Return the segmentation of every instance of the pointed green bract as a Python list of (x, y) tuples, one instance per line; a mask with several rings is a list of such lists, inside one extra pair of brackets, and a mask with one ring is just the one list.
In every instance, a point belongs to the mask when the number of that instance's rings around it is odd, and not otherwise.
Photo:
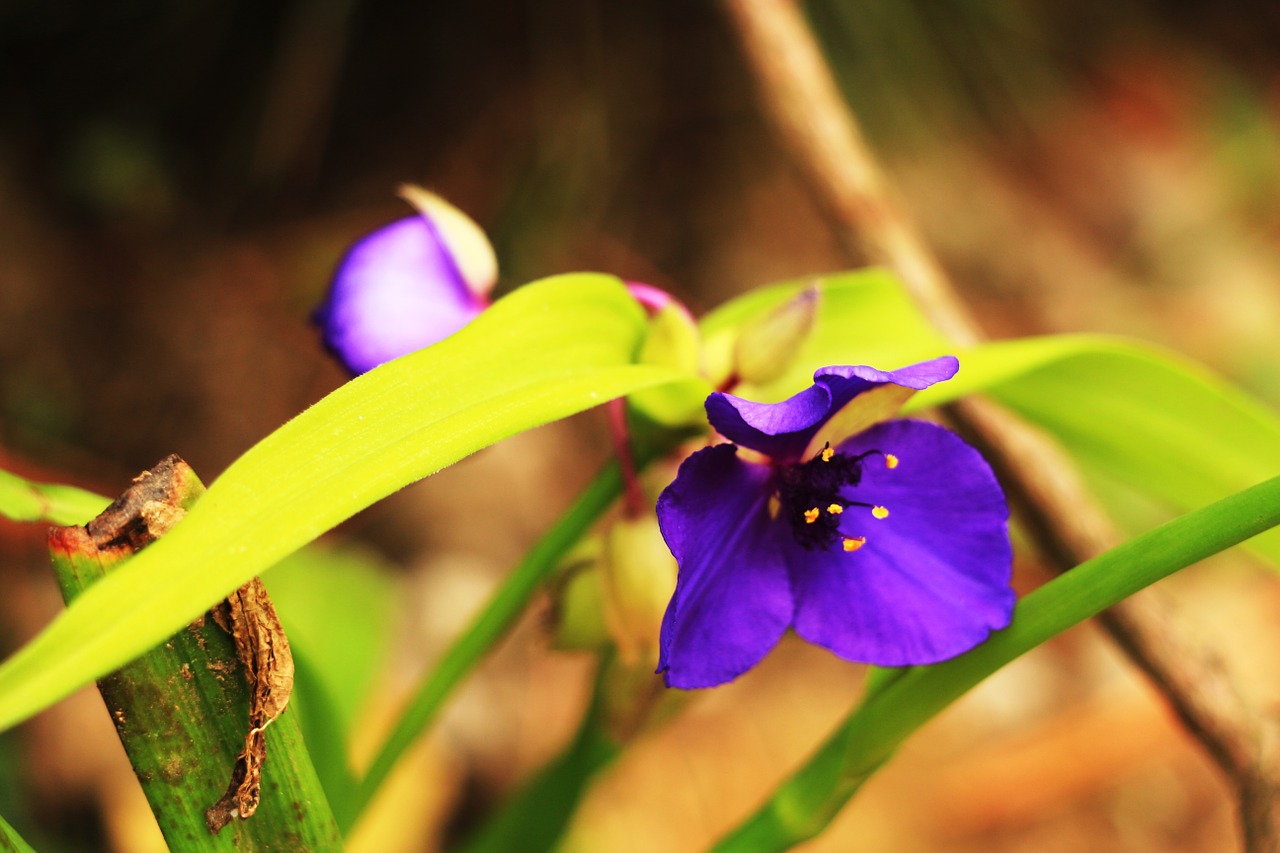
[(946, 340), (923, 318), (894, 276), (884, 269), (872, 269), (808, 278), (757, 290), (731, 301), (708, 314), (701, 322), (708, 373), (714, 385), (730, 374), (739, 330), (795, 297), (806, 288), (817, 284), (820, 293), (814, 325), (787, 368), (766, 384), (744, 383), (733, 392), (753, 400), (768, 402), (780, 400), (810, 385), (814, 370), (828, 365), (869, 364), (888, 370), (949, 352)]
[(346, 518), (395, 491), (507, 436), (572, 414), (635, 390), (682, 377), (673, 371), (631, 364), (643, 330), (643, 314), (615, 277), (582, 274), (558, 277), (529, 285), (498, 302), (468, 327), (437, 345), (393, 361), (346, 384), (251, 448), (214, 483), (196, 507), (165, 537), (93, 587), (0, 668), (0, 730), (8, 728), (155, 645), (244, 582)]

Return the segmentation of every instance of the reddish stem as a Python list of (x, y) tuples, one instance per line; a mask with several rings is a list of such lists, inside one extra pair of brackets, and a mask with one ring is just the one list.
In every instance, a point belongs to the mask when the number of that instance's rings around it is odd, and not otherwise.
[(624, 511), (628, 517), (635, 518), (647, 510), (646, 502), (638, 480), (626, 417), (626, 398), (615, 398), (606, 405), (608, 423), (623, 480)]

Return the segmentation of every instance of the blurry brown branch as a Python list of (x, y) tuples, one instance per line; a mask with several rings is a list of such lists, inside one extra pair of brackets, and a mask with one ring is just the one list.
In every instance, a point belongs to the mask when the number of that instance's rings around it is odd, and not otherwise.
[[(764, 109), (802, 178), (843, 245), (857, 259), (883, 265), (897, 272), (932, 322), (959, 344), (981, 341), (981, 329), (957, 295), (936, 259), (894, 202), (878, 164), (841, 95), (795, 0), (721, 0), (755, 77)], [(1163, 694), (1185, 726), (1226, 773), (1237, 793), (1245, 849), (1251, 853), (1280, 850), (1273, 806), (1280, 786), (1264, 748), (1263, 724), (1242, 701), (1215, 656), (1184, 641), (1172, 625), (1165, 601), (1150, 590), (1104, 614), (1099, 620), (1112, 637)], [(951, 406), (948, 415), (992, 461), (1044, 552), (1062, 572), (1118, 543), (1120, 534), (1083, 487), (1071, 463), (1055, 444), (987, 400), (971, 399)]]

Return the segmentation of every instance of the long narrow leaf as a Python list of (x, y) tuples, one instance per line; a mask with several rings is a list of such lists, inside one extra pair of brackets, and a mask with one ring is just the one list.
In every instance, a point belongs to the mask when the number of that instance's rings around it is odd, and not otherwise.
[(0, 853), (36, 853), (33, 849), (8, 823), (4, 818), (0, 816)]
[[(1131, 341), (1095, 336), (1055, 336), (989, 344), (961, 355), (962, 372), (953, 380), (925, 393), (912, 403), (926, 406), (980, 389), (1061, 440), (1088, 474), (1106, 476), (1175, 511), (1184, 512), (1257, 483), (1280, 472), (1280, 416), (1202, 367), (1167, 351)], [(1261, 535), (1249, 547), (1280, 569), (1280, 531)]]
[(109, 499), (75, 487), (57, 484), (44, 484), (31, 481), (0, 469), (0, 514), (14, 521), (25, 522), (43, 521), (58, 525), (82, 524), (95, 516), (108, 505)]
[(402, 487), (514, 433), (578, 412), (614, 397), (680, 377), (671, 371), (629, 364), (643, 330), (643, 315), (616, 278), (573, 274), (526, 286), (497, 303), (469, 327), (443, 342), (380, 367), (343, 386), (253, 447), (223, 474), (194, 509), (171, 533), (87, 592), (31, 642), (0, 666), (0, 730), (10, 727), (146, 650), (197, 616), (231, 590), (354, 513)]

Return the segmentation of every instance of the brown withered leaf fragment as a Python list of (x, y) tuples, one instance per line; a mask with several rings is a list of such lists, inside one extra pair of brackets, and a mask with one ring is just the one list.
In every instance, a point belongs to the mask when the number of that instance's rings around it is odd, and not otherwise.
[(215, 621), (234, 638), (238, 656), (250, 686), (249, 728), (243, 750), (237, 758), (227, 792), (206, 811), (206, 824), (215, 835), (234, 818), (249, 818), (257, 809), (261, 787), (261, 769), (266, 757), (265, 728), (284, 712), (291, 694), (294, 676), (294, 667), (289, 645), (274, 607), (260, 579), (254, 578), (233, 593), (212, 611)]
[(98, 552), (117, 552), (122, 556), (137, 552), (167, 532), (185, 513), (180, 495), (185, 481), (194, 475), (184, 461), (172, 453), (151, 469), (144, 471), (133, 479), (131, 486), (84, 527)]

